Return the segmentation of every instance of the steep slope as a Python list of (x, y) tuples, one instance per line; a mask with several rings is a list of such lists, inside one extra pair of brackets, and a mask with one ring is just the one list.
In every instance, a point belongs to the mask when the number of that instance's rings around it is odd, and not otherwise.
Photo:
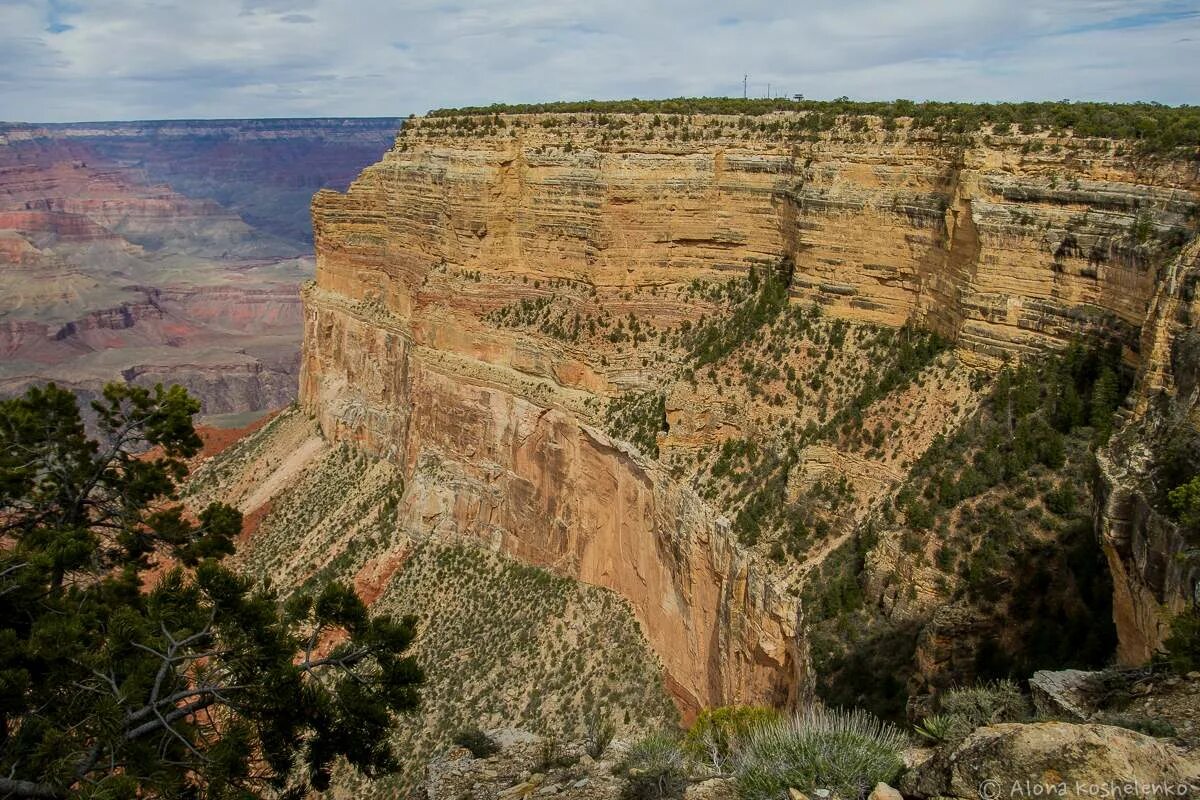
[(551, 738), (582, 738), (593, 721), (602, 720), (629, 734), (678, 722), (677, 712), (667, 695), (661, 664), (650, 649), (627, 603), (613, 593), (581, 584), (501, 555), (478, 542), (405, 526), (397, 513), (405, 485), (397, 465), (365, 455), (349, 445), (326, 443), (312, 419), (291, 408), (233, 447), (206, 461), (190, 479), (187, 499), (197, 508), (218, 497), (237, 504), (249, 519), (247, 535), (239, 547), (238, 568), (287, 596), (312, 590), (330, 579), (349, 580), (373, 609), (419, 618), (415, 654), (428, 673), (420, 713), (400, 720), (393, 739), (403, 767), (395, 777), (373, 783), (342, 769), (335, 792), (346, 797), (401, 797), (419, 778), (425, 762), (463, 729), (516, 721)]
[[(300, 401), (330, 441), (348, 442), (397, 464), (407, 483), (396, 514), (403, 527), (475, 537), (519, 558), (616, 591), (629, 600), (685, 709), (731, 701), (785, 702), (811, 690), (801, 593), (817, 602), (845, 576), (821, 569), (831, 553), (894, 547), (895, 538), (867, 536), (927, 450), (983, 414), (1002, 360), (1063, 346), (1079, 335), (1115, 343), (1126, 365), (1141, 362), (1141, 330), (1164, 270), (1193, 231), (1198, 182), (1194, 163), (1142, 156), (1124, 143), (1061, 132), (991, 128), (956, 136), (905, 121), (852, 117), (814, 131), (808, 111), (764, 116), (448, 113), (409, 122), (393, 150), (341, 195), (323, 191), (313, 201), (318, 275), (307, 289)], [(955, 595), (949, 582), (915, 607), (874, 596), (875, 611), (890, 618), (916, 607), (914, 638)], [(1034, 558), (1045, 540), (1014, 539), (1014, 558)], [(918, 563), (934, 557), (939, 543), (921, 527), (910, 535), (930, 541)], [(884, 594), (907, 596), (920, 568)], [(963, 639), (971, 664), (986, 630)]]
[(1178, 521), (1167, 500), (1167, 493), (1200, 472), (1200, 347), (1197, 337), (1197, 284), (1200, 280), (1200, 249), (1194, 241), (1169, 266), (1142, 334), (1145, 356), (1133, 394), (1131, 419), (1099, 455), (1098, 493), (1103, 502), (1097, 512), (1097, 526), (1115, 581), (1115, 619), (1120, 636), (1119, 660), (1127, 664), (1142, 663), (1161, 647), (1173, 616), (1200, 603), (1200, 551), (1197, 533)]

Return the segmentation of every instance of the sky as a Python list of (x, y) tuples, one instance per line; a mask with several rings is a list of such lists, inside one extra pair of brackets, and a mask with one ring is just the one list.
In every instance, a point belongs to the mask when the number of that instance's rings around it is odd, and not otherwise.
[(436, 108), (504, 102), (692, 96), (741, 96), (746, 73), (750, 96), (802, 93), (809, 98), (997, 100), (1062, 99), (1200, 104), (1200, 0), (752, 0), (718, 3), (701, 0), (107, 0), (0, 0), (0, 120), (36, 122), (133, 119), (336, 116), (401, 116)]

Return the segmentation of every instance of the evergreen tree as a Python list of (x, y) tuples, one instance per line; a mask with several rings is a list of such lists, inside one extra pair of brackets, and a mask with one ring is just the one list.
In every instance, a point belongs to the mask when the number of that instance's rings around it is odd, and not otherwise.
[(1200, 475), (1192, 477), (1188, 482), (1182, 484), (1171, 490), (1168, 494), (1168, 499), (1172, 510), (1183, 525), (1192, 528), (1200, 528)]
[[(362, 601), (346, 586), (330, 584), (315, 597), (300, 597), (284, 605), (219, 564), (241, 527), (241, 514), (228, 506), (213, 503), (194, 519), (172, 502), (187, 459), (201, 447), (190, 418), (200, 407), (181, 387), (147, 389), (112, 383), (94, 405), (99, 437), (88, 437), (73, 394), (52, 385), (0, 403), (0, 796), (19, 798), (251, 797), (266, 793), (297, 796), (327, 786), (332, 765), (339, 756), (370, 775), (393, 767), (386, 736), (393, 714), (415, 708), (421, 673), (411, 658), (401, 656), (413, 637), (413, 621), (368, 616)], [(151, 555), (175, 564), (156, 578), (152, 572)]]
[(1119, 400), (1119, 384), (1117, 375), (1112, 368), (1105, 366), (1101, 371), (1093, 389), (1091, 405), (1090, 423), (1096, 433), (1097, 441), (1106, 442), (1112, 432), (1113, 426), (1113, 416)]

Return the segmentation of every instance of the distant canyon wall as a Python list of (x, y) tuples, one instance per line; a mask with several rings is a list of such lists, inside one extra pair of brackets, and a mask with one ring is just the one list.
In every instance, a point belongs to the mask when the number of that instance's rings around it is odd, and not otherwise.
[(298, 290), (313, 268), (308, 208), (313, 192), (324, 187), (345, 188), (359, 170), (379, 157), (394, 139), (399, 119), (373, 120), (276, 120), (65, 124), (44, 126), (0, 123), (0, 355), (0, 393), (9, 394), (51, 379), (91, 397), (109, 380), (181, 383), (202, 400), (204, 414), (240, 414), (280, 407), (295, 398), (302, 313)]

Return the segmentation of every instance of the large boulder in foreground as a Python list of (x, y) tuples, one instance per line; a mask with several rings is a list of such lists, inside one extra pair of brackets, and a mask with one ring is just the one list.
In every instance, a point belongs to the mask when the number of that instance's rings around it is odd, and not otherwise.
[(1101, 725), (1046, 722), (1030, 724), (1001, 724), (978, 729), (954, 749), (937, 756), (904, 777), (901, 787), (905, 794), (920, 797), (947, 797), (992, 800), (1037, 797), (1200, 797), (1200, 761), (1167, 743), (1123, 728)]

